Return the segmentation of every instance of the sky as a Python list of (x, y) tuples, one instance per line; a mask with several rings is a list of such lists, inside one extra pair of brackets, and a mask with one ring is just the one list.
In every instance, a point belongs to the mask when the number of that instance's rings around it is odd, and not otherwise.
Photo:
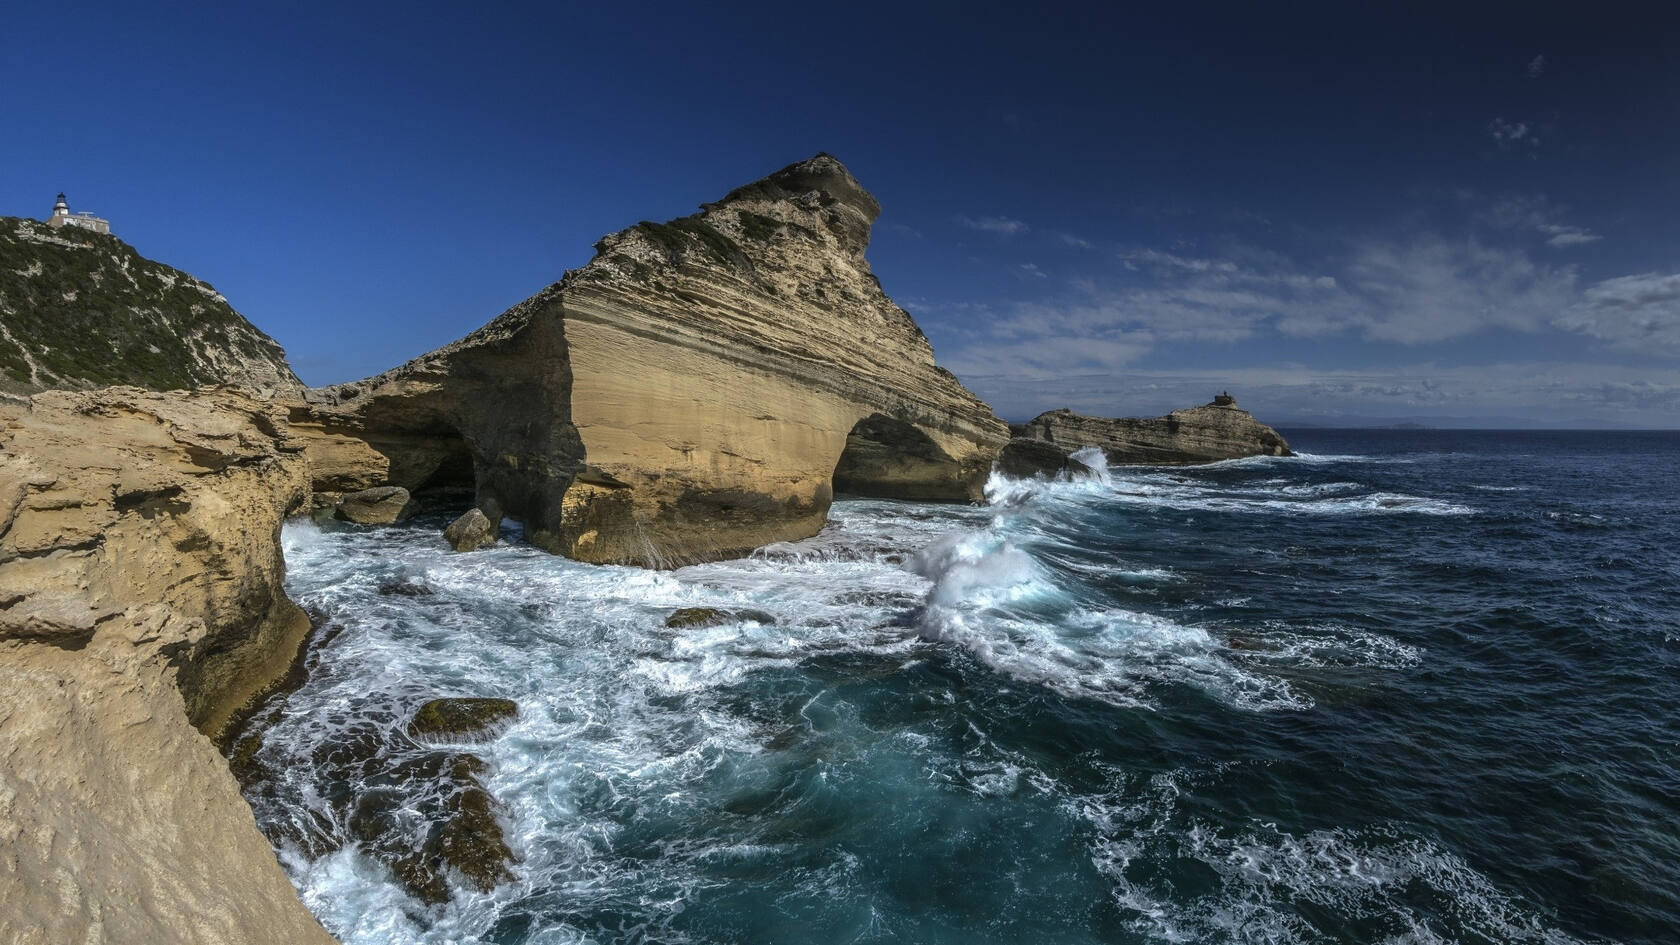
[(1228, 389), (1261, 418), (1283, 426), (1418, 422), (1451, 426), (1680, 427), (1680, 10), (1654, 5), (1461, 5), (1380, 11), (1358, 5), (1072, 4), (481, 4), (27, 4), (8, 10), (0, 37), (0, 214), (44, 217), (60, 189), (143, 253), (207, 280), (286, 349), (298, 375), (317, 386), (371, 375), (461, 336), (590, 259), (596, 239), (641, 220), (680, 217), (737, 186), (822, 150), (837, 155), (884, 206), (868, 256), (885, 289), (919, 320), (942, 362), (1009, 420), (1064, 406), (1102, 415), (1156, 415)]

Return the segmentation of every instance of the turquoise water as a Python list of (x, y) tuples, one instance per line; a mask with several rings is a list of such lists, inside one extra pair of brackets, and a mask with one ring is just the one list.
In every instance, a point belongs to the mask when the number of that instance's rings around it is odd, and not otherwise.
[[(732, 561), (662, 573), (579, 565), (513, 543), (467, 556), (447, 553), (432, 521), (386, 530), (286, 528), (290, 593), (326, 619), (307, 683), (264, 715), (264, 771), (246, 791), (310, 908), (345, 942), (1668, 942), (1680, 939), (1680, 516), (1674, 487), (1680, 435), (1300, 432), (1290, 439), (1310, 455), (1185, 469), (1124, 469), (1075, 484), (993, 482), (984, 508), (842, 499), (822, 536)], [(377, 739), (395, 764), (428, 751), (399, 732), (415, 706), (436, 695), (504, 695), (521, 703), (520, 721), (476, 751), (518, 858), (512, 883), (431, 908), (409, 899), (382, 865), (346, 839), (342, 803), (370, 786), (334, 760), (345, 745)], [(662, 626), (676, 607), (734, 605), (768, 612), (776, 621), (677, 631)], [(415, 803), (412, 830), (424, 831), (428, 807)], [(394, 581), (432, 593), (391, 593)]]

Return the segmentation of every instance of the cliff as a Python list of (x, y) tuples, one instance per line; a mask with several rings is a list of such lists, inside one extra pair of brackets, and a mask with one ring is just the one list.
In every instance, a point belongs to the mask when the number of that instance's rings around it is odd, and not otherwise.
[[(834, 490), (937, 501), (975, 499), (1008, 428), (936, 361), (930, 345), (908, 314), (885, 295), (864, 257), (879, 205), (835, 158), (820, 154), (732, 192), (694, 215), (663, 223), (643, 223), (601, 239), (592, 261), (460, 341), (369, 380), (310, 392), (311, 406), (293, 413), (296, 429), (310, 433), (320, 465), (343, 469), (341, 488), (372, 484), (383, 465), (387, 482), (414, 490), (450, 485), (471, 486), (489, 517), (513, 516), (534, 544), (586, 561), (669, 565), (738, 555), (770, 542), (808, 537), (822, 528)], [(371, 464), (359, 441), (379, 455)]]
[(22, 942), (326, 943), (332, 941), (301, 904), (211, 740), (238, 709), (284, 674), (308, 630), (308, 620), (283, 594), (279, 530), (284, 515), (305, 505), (309, 479), (300, 445), (287, 439), (280, 411), (232, 392), (160, 393), (115, 387), (91, 393), (49, 392), (22, 404), (0, 404), (0, 693), (0, 933), (0, 940)]
[(53, 229), (34, 220), (0, 216), (0, 392), (27, 393), (48, 389), (80, 389), (125, 383), (160, 391), (230, 383), (264, 395), (301, 396), (303, 387), (287, 366), (281, 346), (250, 324), (210, 285), (174, 268), (144, 258), (119, 238), (72, 227)]
[(1044, 446), (1052, 446), (1062, 457), (1085, 446), (1102, 447), (1110, 464), (1190, 465), (1251, 456), (1292, 456), (1286, 441), (1276, 431), (1237, 406), (1234, 399), (1222, 394), (1206, 406), (1177, 410), (1158, 418), (1103, 418), (1086, 416), (1064, 409), (1044, 413), (1025, 424), (1011, 426), (1012, 440), (1000, 459), (1005, 466), (1052, 473)]

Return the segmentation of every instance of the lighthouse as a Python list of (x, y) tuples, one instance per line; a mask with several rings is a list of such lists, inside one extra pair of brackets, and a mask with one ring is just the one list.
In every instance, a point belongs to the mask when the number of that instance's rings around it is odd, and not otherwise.
[(88, 213), (71, 213), (68, 206), (66, 195), (61, 191), (57, 197), (50, 216), (45, 222), (55, 229), (67, 226), (73, 226), (105, 234), (110, 234), (109, 220), (96, 217)]

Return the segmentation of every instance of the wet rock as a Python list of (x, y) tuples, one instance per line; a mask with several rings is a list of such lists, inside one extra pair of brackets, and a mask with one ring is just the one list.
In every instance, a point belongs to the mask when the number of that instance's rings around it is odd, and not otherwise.
[(487, 768), (481, 759), (466, 753), (434, 752), (406, 759), (370, 776), (367, 788), (354, 801), (348, 819), (349, 831), (371, 855), (390, 866), (397, 879), (411, 895), (427, 904), (439, 904), (451, 899), (449, 877), (452, 872), (482, 892), (512, 878), (509, 866), (514, 858), (495, 813), (495, 803), (480, 781)]
[(341, 518), (360, 524), (368, 525), (391, 524), (406, 518), (412, 512), (410, 495), (407, 489), (399, 486), (383, 486), (363, 490), (345, 495), (338, 506), (336, 514)]
[(444, 529), (443, 536), (455, 551), (462, 552), (475, 550), (492, 545), (497, 541), (496, 527), (479, 508), (472, 508)]
[(678, 609), (670, 615), (665, 622), (665, 627), (675, 629), (708, 627), (740, 622), (754, 622), (769, 626), (775, 625), (777, 621), (774, 615), (760, 610), (748, 609), (730, 610), (708, 607), (692, 607)]
[(433, 590), (424, 584), (415, 581), (399, 579), (394, 579), (379, 583), (377, 590), (378, 594), (386, 596), (396, 596), (416, 598), (433, 596)]
[(451, 738), (470, 735), (483, 735), (502, 723), (518, 717), (518, 706), (514, 701), (500, 698), (441, 698), (431, 700), (422, 705), (409, 725), (409, 733), (418, 737)]
[(1052, 479), (1065, 471), (1071, 461), (1065, 450), (1053, 444), (1040, 440), (1018, 437), (1009, 441), (1001, 451), (996, 462), (996, 469), (1005, 476), (1016, 479), (1025, 479), (1038, 476)]

